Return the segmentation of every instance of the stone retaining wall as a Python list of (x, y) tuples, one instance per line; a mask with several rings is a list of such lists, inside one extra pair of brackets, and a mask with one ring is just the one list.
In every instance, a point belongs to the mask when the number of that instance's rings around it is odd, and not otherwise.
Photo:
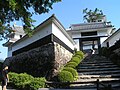
[(30, 50), (26, 52), (24, 52), (15, 56), (7, 58), (4, 63), (4, 65), (8, 65), (9, 66), (9, 70), (13, 72), (21, 73), (25, 72), (36, 77), (45, 76), (48, 78), (46, 79), (50, 79), (58, 74), (60, 68), (64, 65), (71, 59), (72, 55), (72, 53), (67, 50), (62, 46), (57, 43), (53, 42), (55, 43), (49, 43), (40, 47)]

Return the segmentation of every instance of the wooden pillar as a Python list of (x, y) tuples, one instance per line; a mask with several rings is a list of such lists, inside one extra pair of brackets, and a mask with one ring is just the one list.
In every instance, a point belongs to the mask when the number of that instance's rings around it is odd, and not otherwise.
[(96, 82), (97, 86), (97, 90), (99, 90), (99, 80), (98, 78)]
[(98, 54), (99, 54), (101, 46), (100, 39), (99, 37), (98, 39)]
[(83, 47), (82, 40), (80, 38), (79, 41), (80, 50), (83, 51)]

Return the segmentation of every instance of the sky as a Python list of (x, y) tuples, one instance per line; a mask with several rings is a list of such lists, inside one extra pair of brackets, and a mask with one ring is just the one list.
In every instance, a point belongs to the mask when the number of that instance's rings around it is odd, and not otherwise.
[[(62, 24), (66, 29), (70, 27), (71, 24), (77, 24), (85, 22), (83, 20), (83, 9), (87, 8), (90, 9), (95, 10), (93, 9), (97, 8), (103, 11), (103, 12), (106, 16), (107, 17), (107, 21), (111, 21), (112, 25), (115, 25), (113, 26), (117, 29), (120, 28), (120, 0), (62, 0), (62, 2), (56, 3), (53, 5), (53, 9), (48, 12), (50, 13), (47, 13), (39, 15), (35, 15), (34, 14), (33, 19), (37, 21), (33, 24), (36, 26), (40, 24), (42, 22), (48, 18), (53, 14), (55, 14), (55, 15)], [(0, 59), (5, 59), (7, 56), (7, 48), (3, 47), (2, 44), (7, 41), (3, 40), (5, 41), (0, 41)], [(17, 22), (12, 22), (12, 24), (15, 23), (18, 25), (22, 25), (22, 22), (18, 21), (20, 22), (15, 21)]]

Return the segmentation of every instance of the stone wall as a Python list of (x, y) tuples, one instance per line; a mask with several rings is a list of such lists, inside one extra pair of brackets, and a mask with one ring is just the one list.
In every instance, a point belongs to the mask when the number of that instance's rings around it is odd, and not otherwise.
[(59, 44), (54, 42), (55, 58), (55, 67), (54, 67), (56, 71), (59, 71), (61, 67), (65, 65), (68, 61), (70, 61), (73, 54), (67, 50), (62, 46)]
[(40, 77), (43, 76), (47, 77), (48, 80), (50, 80), (50, 79), (58, 74), (60, 68), (64, 65), (71, 59), (72, 55), (72, 53), (71, 53), (63, 47), (60, 45), (54, 42), (55, 43), (50, 43), (39, 47), (28, 51), (26, 52), (21, 53), (15, 56), (7, 58), (4, 63), (4, 65), (8, 65), (9, 66), (9, 70), (13, 72), (20, 73), (26, 72), (27, 73), (36, 77)]
[(36, 77), (41, 76), (51, 76), (49, 75), (48, 75), (50, 70), (54, 68), (54, 58), (55, 58), (54, 54), (55, 56), (54, 51), (54, 47), (53, 43), (49, 43), (49, 44), (44, 45), (40, 47), (30, 50), (26, 52), (21, 53), (15, 56), (7, 58), (5, 61), (4, 66), (5, 64), (9, 65), (10, 70), (9, 68), (9, 70), (13, 72), (21, 73), (25, 72)]

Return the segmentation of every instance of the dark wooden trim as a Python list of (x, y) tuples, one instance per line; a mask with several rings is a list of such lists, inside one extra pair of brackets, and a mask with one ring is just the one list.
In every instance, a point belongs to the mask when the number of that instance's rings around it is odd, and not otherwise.
[(88, 37), (84, 38), (73, 38), (73, 40), (78, 39), (82, 41), (88, 41), (97, 40), (101, 37)]
[(86, 37), (74, 38), (72, 39), (83, 39), (94, 38), (98, 38), (105, 37), (109, 37), (107, 36), (97, 36), (93, 37)]
[(83, 46), (82, 42), (85, 41), (93, 41), (97, 40), (98, 44), (98, 49), (102, 48), (101, 47), (100, 41), (100, 37), (87, 37), (85, 38), (73, 38), (73, 40), (78, 39), (79, 41), (79, 46), (81, 51), (83, 51)]
[(46, 44), (55, 42), (59, 44), (72, 53), (73, 53), (73, 50), (69, 47), (67, 45), (54, 35), (52, 34), (49, 35), (43, 38), (32, 43), (28, 45), (13, 52), (12, 51), (12, 56), (19, 54), (23, 52), (26, 52), (32, 49), (37, 48), (41, 46)]
[(24, 52), (28, 51), (35, 48), (39, 47), (48, 43), (52, 43), (51, 38), (51, 34), (43, 38), (32, 43), (24, 47), (17, 50), (12, 53), (13, 56), (21, 53)]

